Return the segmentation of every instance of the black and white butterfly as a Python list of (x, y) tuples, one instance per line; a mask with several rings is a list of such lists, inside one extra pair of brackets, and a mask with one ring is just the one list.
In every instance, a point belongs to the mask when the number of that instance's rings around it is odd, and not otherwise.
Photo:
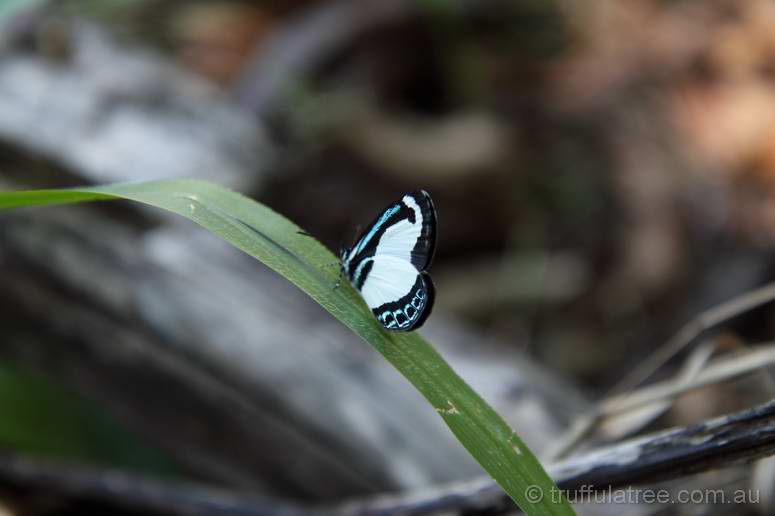
[(436, 214), (430, 195), (424, 191), (417, 191), (407, 194), (384, 210), (360, 236), (353, 247), (342, 251), (342, 270), (354, 287), (358, 290), (378, 321), (389, 331), (411, 331), (419, 328), (426, 320), (431, 311), (434, 300), (434, 284), (426, 271), (432, 260), (436, 245)]

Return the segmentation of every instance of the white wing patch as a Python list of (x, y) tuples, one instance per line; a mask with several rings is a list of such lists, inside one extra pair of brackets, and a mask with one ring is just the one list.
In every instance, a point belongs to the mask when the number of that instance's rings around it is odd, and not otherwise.
[(414, 211), (416, 224), (420, 224), (421, 226), (422, 220), (422, 212), (419, 206), (411, 195), (405, 195), (402, 200), (406, 205)]
[(406, 296), (415, 284), (419, 273), (409, 260), (382, 253), (381, 244), (378, 253), (373, 259), (372, 268), (361, 289), (361, 294), (369, 307), (373, 309), (387, 303), (393, 302)]
[(415, 217), (415, 222), (411, 223), (408, 219), (404, 219), (386, 229), (379, 241), (375, 255), (377, 257), (384, 255), (392, 256), (398, 258), (411, 262), (411, 254), (417, 242), (421, 235), (423, 220), (421, 209), (412, 196), (406, 194), (401, 201), (414, 211)]
[(411, 262), (411, 254), (421, 234), (423, 220), (420, 208), (412, 196), (407, 195), (401, 200), (415, 213), (415, 222), (411, 223), (408, 219), (404, 219), (387, 228), (380, 238), (375, 255), (371, 259), (373, 263), (371, 270), (361, 290), (361, 294), (369, 307), (373, 309), (387, 303), (394, 302), (409, 294), (416, 281), (419, 273)]
[(411, 254), (421, 233), (421, 224), (417, 222), (413, 225), (406, 218), (388, 228), (382, 236), (376, 250), (375, 256), (390, 256), (411, 262)]

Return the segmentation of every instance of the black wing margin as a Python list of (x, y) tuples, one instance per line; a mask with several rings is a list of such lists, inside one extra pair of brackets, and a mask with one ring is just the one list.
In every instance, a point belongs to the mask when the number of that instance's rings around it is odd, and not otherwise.
[(431, 265), (436, 249), (437, 220), (435, 208), (429, 194), (423, 190), (419, 190), (406, 195), (412, 197), (419, 207), (423, 219), (419, 222), (422, 224), (420, 236), (411, 252), (411, 261), (418, 271), (425, 271)]
[(423, 271), (420, 275), (423, 281), (423, 285), (426, 292), (426, 302), (418, 318), (412, 324), (408, 331), (413, 331), (419, 329), (424, 324), (431, 312), (435, 301), (435, 287), (429, 274)]
[(371, 311), (384, 328), (390, 331), (398, 331), (405, 332), (417, 330), (424, 324), (432, 310), (435, 298), (435, 288), (429, 273), (422, 272), (417, 275), (416, 283), (407, 295), (400, 299), (377, 307)]

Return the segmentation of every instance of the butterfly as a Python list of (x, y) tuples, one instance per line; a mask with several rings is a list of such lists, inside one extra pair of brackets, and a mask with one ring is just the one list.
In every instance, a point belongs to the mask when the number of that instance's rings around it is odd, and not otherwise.
[(434, 285), (427, 271), (435, 253), (437, 221), (434, 205), (428, 193), (421, 190), (407, 194), (384, 210), (359, 237), (351, 249), (343, 249), (341, 255), (341, 269), (355, 289), (359, 291), (364, 300), (382, 326), (391, 331), (410, 331), (418, 329), (426, 320), (431, 311), (435, 296)]

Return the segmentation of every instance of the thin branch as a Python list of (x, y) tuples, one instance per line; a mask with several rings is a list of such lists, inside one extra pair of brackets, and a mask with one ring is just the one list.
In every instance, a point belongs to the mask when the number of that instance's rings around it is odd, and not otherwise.
[[(593, 410), (577, 418), (573, 425), (570, 429), (547, 454), (546, 460), (555, 462), (565, 457), (602, 422), (605, 417), (610, 417), (652, 403), (647, 420), (652, 421), (669, 409), (671, 399), (668, 399), (671, 392), (679, 393), (683, 389), (687, 390), (706, 365), (716, 347), (713, 342), (708, 342), (695, 349), (674, 379), (670, 389), (646, 395), (643, 402), (637, 401), (627, 404), (630, 397), (643, 400), (644, 396), (639, 395), (640, 391), (636, 391), (616, 397), (617, 403), (610, 404), (606, 399), (596, 405)], [(613, 439), (623, 438), (634, 433), (636, 429), (629, 425), (626, 430), (610, 436)], [(636, 428), (642, 428), (648, 421), (640, 420)], [(650, 386), (642, 389), (649, 392)]]
[[(680, 329), (677, 333), (610, 390), (607, 397), (626, 392), (638, 386), (673, 357), (708, 331), (731, 319), (775, 300), (775, 282), (772, 282), (704, 311)], [(602, 416), (602, 412), (597, 410), (592, 413), (581, 416), (550, 453), (550, 458), (557, 459), (564, 457), (596, 427)]]
[(667, 430), (600, 449), (569, 459), (549, 468), (562, 489), (571, 489), (584, 485), (591, 485), (598, 489), (626, 485), (668, 480), (743, 462), (748, 462), (764, 456), (775, 454), (775, 400), (753, 408), (705, 421), (699, 424)]
[(605, 400), (600, 404), (600, 414), (605, 415), (611, 415), (635, 409), (654, 402), (665, 400), (694, 389), (728, 380), (771, 365), (775, 364), (775, 345), (764, 348), (746, 352), (737, 356), (715, 360), (688, 382), (682, 376), (666, 381), (657, 383), (635, 391), (629, 394), (615, 397)]
[(620, 393), (632, 389), (643, 382), (665, 363), (707, 331), (742, 314), (775, 300), (775, 282), (745, 293), (726, 302), (704, 311), (683, 327), (669, 340), (612, 389), (611, 393)]

